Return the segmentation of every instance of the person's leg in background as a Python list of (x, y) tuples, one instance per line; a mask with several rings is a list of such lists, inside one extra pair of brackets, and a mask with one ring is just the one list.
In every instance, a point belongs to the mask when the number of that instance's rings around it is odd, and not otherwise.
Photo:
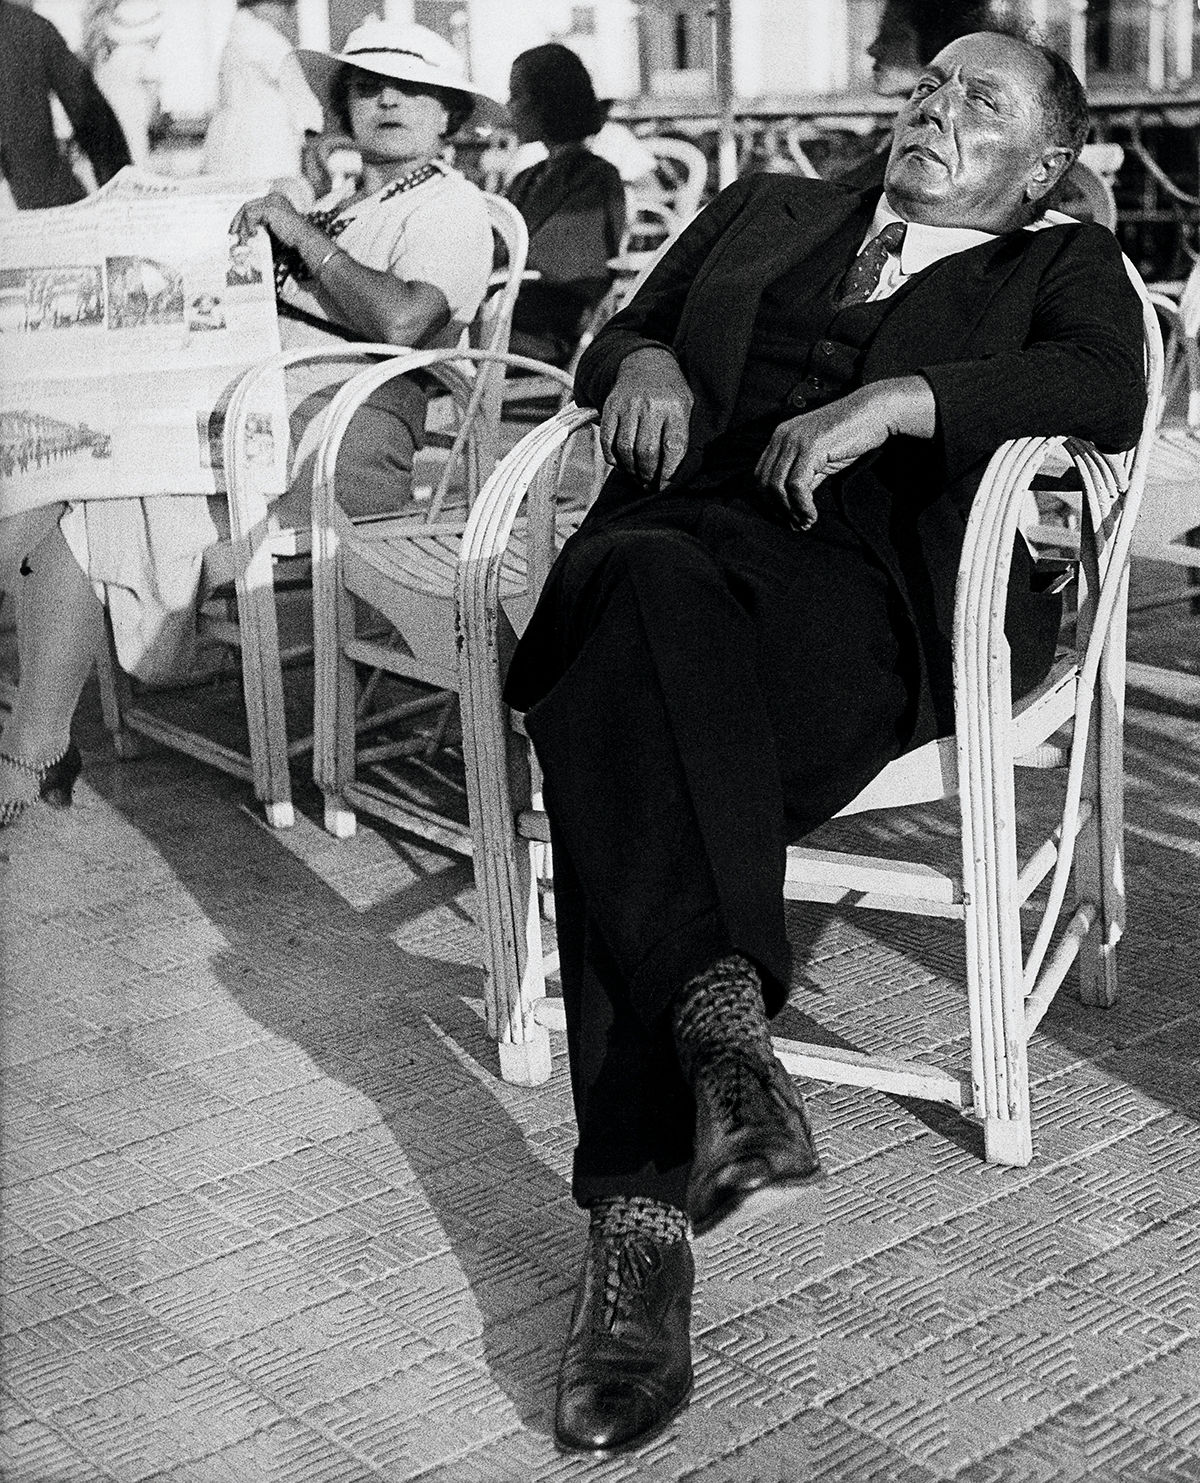
[(13, 823), (38, 798), (60, 807), (69, 804), (81, 761), (70, 735), (71, 722), (101, 639), (103, 610), (91, 584), (64, 539), (57, 520), (61, 507), (4, 520), (0, 540), (5, 552), (2, 580), (4, 590), (16, 596), (18, 653), (20, 673), (14, 705), (0, 735), (0, 828)]

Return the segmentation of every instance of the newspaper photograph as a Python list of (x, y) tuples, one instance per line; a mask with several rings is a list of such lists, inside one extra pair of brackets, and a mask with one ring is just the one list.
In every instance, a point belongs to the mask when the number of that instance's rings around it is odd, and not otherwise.
[[(222, 439), (225, 406), (241, 374), (279, 350), (271, 255), (265, 233), (242, 245), (229, 234), (229, 223), (253, 190), (229, 182), (158, 179), (129, 166), (93, 196), (73, 206), (0, 217), (0, 516), (50, 502), (170, 493), (211, 494), (223, 490)], [(287, 422), (282, 377), (275, 378), (251, 413), (245, 454), (258, 464), (267, 496), (282, 492), (286, 480)]]

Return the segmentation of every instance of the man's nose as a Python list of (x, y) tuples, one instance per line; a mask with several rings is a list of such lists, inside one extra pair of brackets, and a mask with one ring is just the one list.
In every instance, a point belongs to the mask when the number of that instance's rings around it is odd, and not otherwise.
[(954, 95), (954, 85), (950, 80), (943, 83), (919, 100), (918, 109), (918, 116), (934, 123), (940, 127), (945, 127), (948, 123), (955, 104)]

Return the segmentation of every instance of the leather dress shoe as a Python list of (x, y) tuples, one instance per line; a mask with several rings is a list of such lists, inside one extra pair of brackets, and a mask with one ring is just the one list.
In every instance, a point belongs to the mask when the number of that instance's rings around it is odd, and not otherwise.
[(555, 1435), (560, 1448), (602, 1456), (632, 1448), (659, 1432), (686, 1405), (692, 1386), (690, 1319), (695, 1266), (687, 1239), (664, 1243), (644, 1235), (607, 1236), (591, 1233), (558, 1377)]
[(766, 1204), (794, 1197), (797, 1187), (817, 1183), (823, 1176), (803, 1102), (788, 1073), (773, 1055), (766, 1058), (733, 1052), (718, 1055), (699, 1066), (693, 1077), (696, 1116), (695, 1147), (687, 1194), (688, 1210), (697, 1236), (711, 1230), (718, 1222), (751, 1199)]

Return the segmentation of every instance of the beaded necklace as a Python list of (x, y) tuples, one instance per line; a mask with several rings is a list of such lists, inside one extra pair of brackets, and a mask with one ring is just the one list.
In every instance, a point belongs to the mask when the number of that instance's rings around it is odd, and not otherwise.
[[(275, 291), (277, 298), (281, 295), (289, 277), (299, 285), (312, 283), (312, 276), (301, 254), (294, 248), (285, 248), (273, 243), (275, 257), (274, 266)], [(339, 205), (323, 210), (317, 210), (307, 213), (306, 220), (335, 240), (355, 219), (346, 206)], [(413, 189), (440, 174), (440, 167), (433, 163), (425, 163), (390, 184), (379, 196), (379, 205), (400, 193)]]

